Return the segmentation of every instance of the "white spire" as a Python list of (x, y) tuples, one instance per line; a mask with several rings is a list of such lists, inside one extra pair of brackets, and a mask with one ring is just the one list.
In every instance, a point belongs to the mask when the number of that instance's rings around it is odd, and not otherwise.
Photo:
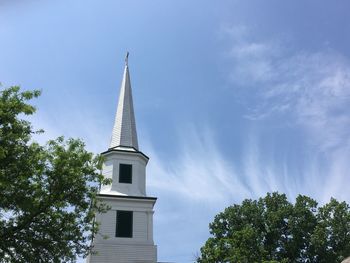
[(122, 81), (120, 91), (118, 104), (116, 116), (111, 139), (110, 148), (114, 148), (119, 146), (124, 147), (134, 148), (138, 151), (138, 144), (134, 112), (132, 94), (129, 72), (128, 65), (128, 56), (129, 54), (128, 51), (125, 60), (125, 67)]

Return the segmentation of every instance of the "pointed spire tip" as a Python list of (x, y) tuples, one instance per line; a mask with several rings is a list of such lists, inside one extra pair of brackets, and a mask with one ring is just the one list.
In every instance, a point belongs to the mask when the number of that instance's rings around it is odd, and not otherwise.
[(129, 52), (127, 51), (125, 58), (125, 65), (128, 66), (128, 62)]

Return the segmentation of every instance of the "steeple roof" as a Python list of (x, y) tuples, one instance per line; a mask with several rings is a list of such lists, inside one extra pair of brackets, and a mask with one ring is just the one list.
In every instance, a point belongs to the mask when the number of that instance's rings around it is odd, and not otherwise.
[(131, 87), (129, 71), (128, 62), (128, 52), (125, 59), (125, 67), (122, 82), (121, 84), (119, 97), (116, 116), (111, 139), (110, 148), (125, 148), (134, 149), (138, 151), (138, 142), (136, 128)]

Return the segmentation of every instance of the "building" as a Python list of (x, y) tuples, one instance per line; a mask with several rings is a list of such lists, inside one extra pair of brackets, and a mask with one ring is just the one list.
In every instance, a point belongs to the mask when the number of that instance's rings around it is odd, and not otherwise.
[(112, 184), (107, 186), (102, 186), (98, 198), (108, 204), (112, 208), (106, 213), (96, 215), (96, 221), (100, 223), (100, 229), (93, 241), (93, 250), (87, 261), (90, 263), (152, 263), (157, 262), (157, 248), (154, 244), (153, 237), (153, 208), (156, 201), (156, 197), (148, 197), (146, 193), (146, 168), (149, 158), (139, 150), (133, 104), (132, 94), (127, 56), (125, 63), (125, 67), (120, 92), (116, 116), (110, 145), (107, 151), (102, 153), (105, 159), (102, 171), (103, 175), (107, 178), (112, 178)]

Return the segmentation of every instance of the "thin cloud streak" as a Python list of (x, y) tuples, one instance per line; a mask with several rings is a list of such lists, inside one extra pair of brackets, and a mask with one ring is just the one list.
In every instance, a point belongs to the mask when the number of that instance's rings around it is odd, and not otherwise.
[(245, 196), (249, 196), (249, 190), (244, 184), (238, 175), (233, 165), (221, 152), (217, 147), (216, 143), (209, 128), (200, 128), (191, 127), (186, 129), (186, 134), (181, 134), (179, 137), (180, 150), (169, 160), (162, 159), (150, 143), (145, 143), (145, 150), (152, 158), (147, 171), (152, 174), (152, 180), (149, 180), (149, 187), (155, 191), (163, 191), (173, 195), (193, 202), (207, 202), (214, 205), (219, 202), (226, 204), (229, 200), (233, 200)]

